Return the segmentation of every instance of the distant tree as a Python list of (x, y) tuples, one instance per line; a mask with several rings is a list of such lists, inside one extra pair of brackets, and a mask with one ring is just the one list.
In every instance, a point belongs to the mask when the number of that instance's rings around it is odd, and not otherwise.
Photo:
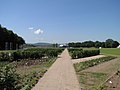
[(68, 43), (68, 46), (71, 47), (76, 47), (75, 43), (73, 41), (72, 43)]
[(53, 47), (58, 47), (58, 43), (54, 43), (56, 44), (52, 44)]
[(95, 42), (95, 47), (97, 48), (102, 47), (102, 43), (98, 41)]
[(88, 47), (93, 47), (100, 48), (98, 47), (107, 48), (116, 48), (119, 44), (120, 43), (111, 39), (107, 39), (105, 42), (95, 41), (97, 42), (90, 41), (78, 42), (74, 43), (76, 42), (68, 43), (69, 48), (70, 47), (76, 47), (74, 48), (79, 47), (85, 47), (90, 48)]
[(11, 49), (15, 49), (20, 47), (18, 46), (25, 44), (25, 42), (23, 38), (14, 33), (12, 33), (14, 32), (5, 28), (0, 25), (0, 50)]
[(101, 42), (101, 47), (104, 48), (105, 48), (105, 42)]
[(115, 41), (112, 43), (112, 48), (115, 48), (119, 46), (119, 42)]
[(79, 42), (78, 42), (74, 45), (77, 47), (81, 47), (81, 43)]
[(95, 45), (93, 41), (87, 41), (83, 42), (84, 47), (95, 47)]
[(108, 48), (112, 48), (112, 43), (113, 45), (114, 40), (110, 39), (107, 39), (105, 43), (105, 47)]

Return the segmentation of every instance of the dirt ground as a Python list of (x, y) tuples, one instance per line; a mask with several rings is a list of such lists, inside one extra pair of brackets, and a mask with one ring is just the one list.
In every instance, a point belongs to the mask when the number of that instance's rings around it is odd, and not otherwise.
[(82, 71), (83, 72), (94, 72), (107, 73), (109, 75), (111, 75), (119, 69), (120, 69), (120, 58), (116, 58), (116, 59), (106, 62), (100, 64), (89, 68)]
[(91, 60), (93, 59), (102, 58), (100, 57), (105, 57), (105, 55), (95, 55), (97, 56), (93, 56), (84, 58), (76, 59), (72, 59), (73, 64), (74, 63), (78, 63)]
[(45, 74), (39, 81), (32, 90), (81, 90), (80, 87), (79, 82), (78, 82), (76, 74), (71, 60), (71, 57), (70, 57), (67, 49), (65, 49), (61, 55), (49, 69)]
[(118, 76), (118, 74), (113, 75), (104, 85), (104, 89), (105, 88), (108, 90), (120, 90), (120, 72)]
[[(103, 73), (107, 75), (106, 79), (104, 81), (106, 80), (108, 81), (106, 81), (107, 82), (103, 83), (103, 87), (104, 86), (102, 90), (120, 90), (120, 72), (119, 75), (115, 74), (114, 73), (120, 70), (120, 58), (116, 58), (116, 59), (106, 62), (100, 64), (89, 68), (82, 71), (80, 72), (83, 73), (88, 73), (86, 72), (95, 73)], [(110, 80), (108, 80), (107, 79), (108, 79)], [(81, 85), (82, 87), (82, 84)]]

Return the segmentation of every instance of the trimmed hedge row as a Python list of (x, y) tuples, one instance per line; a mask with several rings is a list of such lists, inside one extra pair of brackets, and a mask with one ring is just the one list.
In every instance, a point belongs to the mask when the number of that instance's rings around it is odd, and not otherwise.
[(21, 50), (10, 52), (0, 52), (0, 61), (14, 61), (24, 59), (37, 59), (46, 58), (53, 57), (57, 57), (59, 53), (60, 53), (64, 50), (63, 49), (59, 49), (49, 48), (33, 48), (31, 49)]
[(69, 49), (69, 51), (71, 54), (72, 59), (76, 59), (86, 57), (98, 55), (100, 54), (100, 50), (90, 50), (76, 49)]

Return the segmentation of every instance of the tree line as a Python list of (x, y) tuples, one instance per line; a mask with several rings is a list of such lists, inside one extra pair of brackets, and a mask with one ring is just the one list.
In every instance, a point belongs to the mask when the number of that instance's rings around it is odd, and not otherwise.
[(117, 41), (112, 40), (114, 39), (107, 39), (105, 42), (95, 41), (96, 42), (92, 41), (78, 42), (74, 42), (68, 43), (68, 46), (71, 47), (76, 47), (74, 48), (83, 47), (87, 47), (88, 48), (93, 47), (100, 48), (98, 47), (107, 48), (117, 48), (115, 47), (119, 46), (119, 42)]
[(0, 50), (12, 50), (19, 49), (21, 45), (25, 44), (25, 40), (21, 37), (16, 34), (12, 31), (7, 29), (8, 28), (2, 27), (0, 24)]

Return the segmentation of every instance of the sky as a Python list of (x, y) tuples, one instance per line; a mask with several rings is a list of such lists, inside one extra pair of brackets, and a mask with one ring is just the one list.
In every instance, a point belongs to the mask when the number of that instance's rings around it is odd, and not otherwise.
[(120, 42), (120, 0), (0, 0), (0, 24), (8, 29), (13, 31), (19, 35), (23, 37), (27, 44), (28, 43), (33, 43), (42, 42), (57, 43), (78, 42), (82, 42), (87, 40), (91, 40), (95, 41), (99, 40), (100, 41), (104, 41), (109, 38), (116, 40)]

